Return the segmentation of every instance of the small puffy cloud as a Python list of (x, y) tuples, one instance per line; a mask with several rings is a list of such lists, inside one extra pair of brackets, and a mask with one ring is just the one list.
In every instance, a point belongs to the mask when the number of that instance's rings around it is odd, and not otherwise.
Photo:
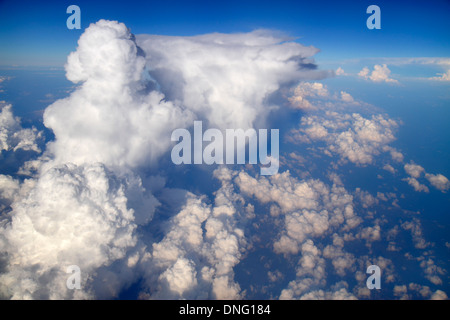
[(401, 152), (394, 148), (390, 146), (384, 146), (383, 149), (383, 151), (388, 152), (390, 153), (392, 160), (396, 161), (397, 162), (403, 162), (404, 158), (403, 154)]
[(400, 83), (396, 80), (389, 77), (391, 72), (385, 63), (381, 65), (375, 65), (373, 70), (371, 73), (369, 68), (365, 67), (358, 73), (358, 77), (359, 76), (367, 80), (370, 80), (374, 82), (380, 82), (393, 83), (397, 84)]
[(301, 82), (294, 90), (294, 94), (288, 99), (291, 104), (291, 106), (297, 109), (312, 109), (317, 108), (308, 99), (315, 98), (321, 98), (328, 97), (329, 95), (328, 89), (321, 83), (316, 82), (312, 83), (308, 82)]
[(357, 234), (357, 238), (365, 239), (368, 243), (374, 242), (375, 241), (379, 241), (381, 238), (381, 229), (379, 225), (375, 225), (374, 227), (368, 227), (364, 228)]
[(358, 106), (362, 104), (357, 101), (348, 93), (343, 91), (331, 95), (326, 85), (318, 82), (301, 82), (293, 91), (292, 95), (288, 99), (292, 108), (313, 111), (324, 109), (328, 110), (330, 107), (353, 106)]
[(268, 277), (271, 282), (276, 282), (284, 278), (284, 275), (278, 270), (273, 271), (275, 272), (269, 271), (268, 272)]
[(360, 188), (356, 188), (355, 190), (355, 194), (357, 198), (365, 209), (372, 206), (379, 203), (377, 202), (379, 202), (376, 197), (372, 196), (369, 192), (361, 190)]
[(406, 181), (410, 186), (412, 186), (416, 192), (424, 192), (428, 193), (429, 192), (429, 188), (426, 186), (420, 183), (416, 178), (409, 177), (402, 180)]
[(404, 168), (408, 175), (409, 175), (413, 178), (419, 178), (424, 171), (425, 171), (424, 168), (419, 165), (413, 163), (409, 163), (404, 165)]
[(236, 203), (241, 203), (241, 197), (234, 193), (230, 180), (234, 173), (223, 167), (216, 170), (214, 174), (222, 183), (222, 187), (217, 191), (214, 206), (206, 205), (204, 197), (197, 197), (192, 194), (188, 193), (186, 197), (186, 202), (182, 209), (171, 219), (168, 230), (161, 241), (153, 244), (151, 256), (145, 267), (146, 272), (145, 276), (150, 297), (156, 299), (177, 299), (182, 298), (189, 299), (238, 299), (242, 296), (240, 287), (234, 280), (234, 267), (240, 260), (242, 247), (245, 243), (243, 230), (238, 227), (236, 216), (241, 212), (245, 215), (243, 207), (238, 208)]
[(346, 73), (345, 73), (344, 69), (340, 67), (339, 66), (337, 70), (336, 68), (335, 74), (339, 76), (344, 76), (348, 74)]
[(344, 91), (342, 91), (340, 92), (341, 98), (341, 100), (347, 103), (354, 103), (355, 101), (353, 97), (348, 93)]
[(402, 300), (406, 300), (409, 298), (407, 294), (408, 290), (406, 285), (396, 285), (393, 290), (394, 296), (396, 296), (400, 298)]
[(428, 258), (421, 261), (420, 266), (423, 270), (426, 276), (425, 276), (429, 281), (435, 285), (442, 285), (443, 282), (440, 276), (444, 275), (447, 271), (440, 267), (439, 267), (432, 258)]
[(332, 264), (337, 274), (344, 277), (346, 273), (353, 270), (356, 262), (354, 255), (344, 251), (344, 242), (343, 238), (339, 237), (336, 232), (333, 236), (333, 245), (328, 245), (324, 248), (323, 253), (324, 258), (331, 259)]
[(7, 81), (12, 78), (8, 76), (0, 76), (0, 83), (5, 82), (3, 81)]
[(367, 79), (370, 72), (369, 68), (368, 67), (364, 67), (358, 74), (358, 76), (362, 77), (366, 79)]
[(440, 290), (436, 290), (433, 294), (432, 293), (431, 300), (448, 300), (448, 296), (447, 295), (444, 291)]
[(403, 180), (407, 181), (416, 191), (430, 192), (429, 191), (428, 187), (420, 183), (417, 179), (421, 177), (423, 173), (426, 178), (432, 186), (445, 193), (450, 187), (450, 182), (447, 177), (441, 174), (433, 174), (427, 173), (423, 167), (419, 165), (412, 163), (408, 163), (410, 164), (405, 164), (404, 168), (406, 172), (410, 177)]
[(413, 292), (417, 292), (420, 296), (422, 298), (429, 298), (432, 294), (432, 292), (428, 286), (414, 283), (410, 283), (408, 286), (408, 289)]
[(408, 221), (401, 224), (401, 227), (405, 230), (409, 230), (411, 233), (415, 248), (420, 249), (424, 249), (430, 246), (431, 244), (424, 239), (423, 234), (421, 222), (416, 218), (415, 217), (412, 221)]
[(429, 80), (438, 81), (450, 81), (450, 70), (448, 70), (444, 73), (440, 74), (438, 74), (438, 76), (428, 78)]
[(387, 164), (383, 166), (383, 169), (393, 174), (395, 174), (396, 171), (391, 165)]
[[(347, 160), (359, 165), (366, 165), (372, 163), (375, 156), (379, 154), (383, 151), (389, 151), (385, 148), (394, 140), (393, 130), (399, 125), (393, 120), (380, 115), (374, 115), (370, 118), (365, 118), (361, 115), (357, 113), (349, 114), (343, 114), (335, 112), (326, 112), (325, 115), (313, 115), (303, 117), (300, 124), (300, 129), (291, 131), (291, 141), (295, 142), (315, 140), (324, 141), (328, 146), (327, 151), (340, 155), (343, 160)], [(296, 135), (301, 137), (296, 139)], [(305, 135), (301, 136), (302, 132)]]
[(357, 297), (348, 290), (348, 285), (345, 281), (341, 281), (331, 286), (327, 290), (321, 289), (315, 289), (317, 285), (312, 278), (308, 278), (295, 281), (291, 281), (288, 288), (283, 290), (280, 296), (280, 300), (290, 300), (294, 299), (303, 300), (357, 300)]
[(353, 209), (352, 197), (344, 188), (335, 186), (330, 188), (318, 180), (299, 180), (293, 177), (288, 171), (272, 176), (268, 179), (263, 177), (258, 179), (252, 177), (243, 171), (234, 180), (244, 194), (256, 197), (261, 203), (276, 203), (285, 217), (284, 228), (281, 232), (278, 239), (274, 244), (274, 252), (288, 254), (294, 254), (298, 253), (304, 241), (311, 238), (319, 237), (337, 228), (352, 229), (361, 224), (361, 218), (357, 216)]
[(425, 176), (426, 179), (436, 188), (443, 192), (446, 192), (450, 187), (450, 182), (448, 179), (448, 178), (441, 174), (432, 174), (426, 173)]

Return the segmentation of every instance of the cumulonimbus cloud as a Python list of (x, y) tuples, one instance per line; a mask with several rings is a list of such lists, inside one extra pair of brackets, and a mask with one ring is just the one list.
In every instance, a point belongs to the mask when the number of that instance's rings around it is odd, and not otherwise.
[(306, 79), (319, 79), (327, 76), (329, 72), (317, 70), (312, 57), (319, 50), (311, 46), (307, 47), (267, 30), (258, 30), (250, 33), (232, 34), (221, 34), (217, 33), (191, 37), (178, 37), (138, 35), (137, 42), (146, 54), (146, 59), (150, 74), (159, 84), (163, 93), (172, 100), (178, 100), (202, 119), (207, 119), (211, 125), (220, 129), (233, 128), (248, 129), (263, 124), (270, 111), (275, 107), (268, 98), (284, 85)]
[[(153, 269), (142, 272), (148, 283), (159, 287), (148, 291), (149, 297), (193, 297), (188, 288), (196, 285), (205, 289), (209, 298), (240, 298), (240, 287), (233, 279), (233, 268), (239, 261), (241, 247), (245, 241), (243, 231), (237, 227), (233, 212), (236, 200), (225, 200), (233, 195), (227, 174), (219, 174), (224, 187), (217, 193), (216, 206), (200, 209), (194, 200), (187, 202), (186, 208), (178, 213), (163, 240), (153, 246), (137, 242), (138, 225), (149, 223), (159, 202), (144, 185), (141, 168), (157, 168), (159, 159), (171, 146), (170, 134), (174, 128), (190, 127), (195, 119), (200, 119), (220, 128), (248, 128), (264, 122), (275, 106), (269, 97), (285, 85), (304, 79), (318, 79), (326, 76), (327, 72), (317, 70), (312, 57), (319, 50), (296, 43), (269, 31), (258, 31), (241, 34), (213, 34), (194, 37), (167, 37), (142, 35), (135, 38), (123, 23), (101, 20), (87, 28), (78, 41), (78, 48), (69, 55), (65, 68), (67, 78), (78, 85), (70, 95), (51, 104), (44, 112), (44, 124), (53, 131), (55, 139), (47, 144), (44, 156), (28, 162), (21, 168), (21, 173), (30, 176), (24, 181), (1, 175), (0, 184), (1, 208), (8, 211), (8, 216), (1, 221), (0, 256), (4, 269), (0, 279), (0, 294), (4, 297), (19, 299), (74, 298), (108, 297), (118, 291), (114, 288), (129, 280), (128, 274), (102, 290), (97, 284), (102, 275), (95, 275), (100, 267), (108, 278), (108, 268), (142, 265)], [(6, 120), (1, 137), (2, 148), (19, 148), (39, 151), (35, 143), (38, 133), (33, 129), (20, 129), (18, 120), (12, 116), (10, 106), (2, 109), (2, 119)], [(66, 286), (67, 275), (65, 267), (78, 264), (82, 272), (82, 290), (69, 290)], [(166, 246), (173, 246), (173, 239), (183, 254), (173, 261), (165, 256)], [(201, 230), (205, 221), (206, 237), (194, 247), (195, 230)], [(176, 238), (185, 227), (194, 238)], [(203, 209), (204, 214), (194, 218)]]

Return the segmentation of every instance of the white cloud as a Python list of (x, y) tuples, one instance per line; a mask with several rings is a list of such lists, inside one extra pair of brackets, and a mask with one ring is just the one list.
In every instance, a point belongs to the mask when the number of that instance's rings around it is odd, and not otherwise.
[(8, 76), (0, 76), (0, 83), (5, 82), (3, 81), (7, 81), (12, 78)]
[(47, 148), (55, 157), (55, 163), (71, 162), (77, 164), (88, 162), (100, 162), (111, 167), (124, 166), (132, 167), (152, 164), (170, 147), (171, 143), (168, 137), (174, 128), (182, 127), (192, 123), (192, 115), (176, 104), (166, 101), (163, 95), (155, 91), (146, 94), (142, 76), (145, 66), (145, 59), (141, 56), (131, 34), (124, 24), (110, 21), (101, 20), (87, 28), (79, 39), (77, 51), (70, 53), (66, 66), (67, 78), (73, 82), (82, 82), (82, 85), (67, 98), (56, 101), (44, 111), (44, 124), (54, 132), (56, 139)]
[(138, 35), (137, 40), (140, 47), (145, 51), (147, 63), (151, 76), (156, 80), (167, 97), (172, 100), (179, 100), (185, 106), (197, 114), (208, 119), (211, 126), (221, 129), (230, 128), (240, 128), (245, 129), (258, 126), (274, 108), (267, 100), (270, 95), (289, 82), (305, 79), (320, 79), (326, 76), (328, 72), (314, 70), (311, 66), (315, 62), (310, 58), (319, 51), (311, 46), (307, 47), (266, 30), (259, 30), (248, 33), (228, 34), (215, 33), (191, 37), (179, 37)]
[(357, 300), (357, 297), (348, 291), (348, 285), (345, 281), (341, 281), (332, 286), (327, 290), (320, 289), (316, 290), (312, 290), (305, 292), (305, 288), (312, 285), (311, 279), (307, 279), (297, 282), (293, 281), (289, 283), (289, 288), (282, 291), (280, 298), (282, 300), (290, 300), (294, 299), (303, 300)]
[[(325, 115), (318, 115), (304, 116), (301, 121), (300, 129), (291, 131), (291, 141), (298, 143), (298, 140), (309, 142), (309, 139), (325, 141), (328, 147), (327, 150), (333, 153), (340, 155), (342, 159), (348, 160), (359, 165), (364, 165), (372, 163), (375, 156), (379, 154), (383, 151), (390, 151), (386, 148), (394, 139), (393, 131), (398, 125), (393, 119), (385, 118), (381, 115), (374, 115), (370, 118), (365, 118), (358, 113), (348, 114), (343, 114), (335, 112), (326, 112)], [(301, 136), (301, 132), (306, 135), (301, 138), (296, 138), (296, 134)]]
[(0, 215), (18, 196), (18, 194), (20, 189), (20, 185), (19, 181), (14, 179), (10, 176), (4, 175), (0, 175)]
[(11, 150), (16, 151), (20, 149), (27, 151), (41, 152), (41, 151), (37, 144), (42, 137), (42, 132), (37, 130), (35, 127), (29, 128), (22, 128), (20, 118), (14, 116), (12, 112), (12, 106), (9, 104), (0, 103), (1, 110), (0, 115), (0, 151), (5, 150)]
[(407, 287), (406, 285), (396, 285), (393, 290), (394, 296), (396, 296), (400, 298), (400, 300), (408, 300), (409, 298), (408, 294), (406, 293), (408, 292)]
[(447, 177), (441, 174), (430, 174), (426, 172), (424, 168), (419, 165), (412, 163), (403, 165), (406, 172), (410, 177), (403, 179), (415, 189), (415, 191), (420, 191), (429, 192), (428, 187), (420, 183), (417, 179), (421, 177), (423, 173), (425, 177), (429, 182), (432, 186), (445, 193), (450, 187), (450, 183)]
[(302, 243), (308, 239), (323, 235), (333, 229), (340, 227), (346, 229), (351, 229), (360, 224), (361, 220), (353, 211), (352, 198), (342, 187), (333, 186), (331, 189), (319, 180), (312, 180), (300, 181), (290, 175), (289, 171), (271, 176), (269, 180), (263, 177), (256, 179), (243, 172), (239, 173), (235, 180), (241, 191), (248, 196), (253, 196), (263, 203), (274, 202), (280, 207), (285, 216), (285, 226), (274, 246), (275, 253), (295, 254), (300, 250)]
[[(7, 252), (9, 257), (8, 272), (0, 276), (0, 286), (6, 286), (13, 299), (40, 299), (57, 298), (55, 299), (90, 297), (90, 278), (97, 268), (108, 265), (114, 261), (123, 258), (128, 248), (136, 245), (136, 239), (133, 232), (135, 228), (133, 210), (127, 209), (127, 200), (124, 193), (124, 184), (116, 180), (102, 165), (88, 165), (84, 166), (66, 165), (47, 170), (35, 184), (26, 197), (14, 204), (10, 222), (5, 225), (2, 231), (5, 239), (5, 245), (0, 251)], [(78, 265), (81, 269), (83, 290), (68, 290), (65, 286), (67, 276), (65, 268), (71, 265)]]
[(426, 179), (436, 188), (443, 192), (446, 192), (450, 187), (450, 183), (448, 179), (448, 178), (441, 174), (435, 174), (437, 175), (426, 173), (425, 176)]
[(415, 217), (412, 221), (408, 221), (401, 224), (401, 227), (405, 230), (409, 230), (411, 233), (415, 248), (420, 249), (424, 249), (430, 246), (431, 244), (424, 239), (423, 234), (421, 222), (416, 218)]
[(430, 79), (428, 80), (441, 81), (450, 81), (450, 70), (448, 70), (444, 73), (438, 74), (438, 76), (428, 78)]
[(378, 199), (370, 194), (369, 192), (361, 190), (360, 188), (356, 188), (355, 190), (355, 194), (356, 196), (359, 200), (364, 208), (368, 208), (374, 205), (379, 203)]
[[(374, 114), (367, 116), (357, 113), (355, 109), (362, 112), (372, 110), (371, 106), (363, 102), (355, 100), (349, 93), (342, 91), (338, 93), (330, 94), (327, 88), (319, 83), (307, 83), (303, 82), (296, 88), (293, 96), (289, 98), (292, 106), (302, 108), (307, 112), (301, 119), (299, 128), (291, 130), (287, 136), (287, 141), (298, 144), (305, 143), (313, 145), (309, 149), (315, 152), (321, 152), (330, 157), (334, 154), (340, 155), (340, 164), (349, 161), (364, 166), (373, 163), (376, 156), (387, 151), (395, 162), (403, 162), (403, 154), (388, 144), (395, 140), (394, 133), (399, 124), (394, 120), (385, 115), (379, 114)], [(325, 142), (325, 147), (320, 143)]]
[(331, 259), (332, 264), (336, 272), (340, 276), (345, 276), (348, 271), (354, 271), (355, 263), (356, 261), (354, 255), (344, 251), (344, 239), (340, 237), (336, 232), (333, 236), (333, 244), (328, 245), (324, 248), (323, 252), (323, 256), (326, 258)]
[(442, 285), (443, 282), (442, 279), (438, 276), (446, 274), (446, 270), (436, 265), (435, 261), (431, 258), (429, 258), (421, 261), (420, 266), (423, 270), (426, 275), (426, 277), (429, 281), (435, 285)]
[(361, 106), (360, 102), (355, 100), (350, 94), (344, 91), (340, 91), (339, 94), (335, 94), (331, 95), (326, 85), (318, 82), (307, 82), (303, 81), (295, 87), (288, 99), (292, 108), (297, 109), (301, 109), (306, 111), (328, 110), (332, 108), (336, 109), (337, 107), (348, 106)]
[(425, 171), (424, 168), (419, 165), (413, 164), (415, 163), (409, 163), (411, 164), (406, 164), (405, 163), (404, 168), (407, 173), (407, 174), (416, 179), (420, 177), (423, 172)]
[(160, 242), (153, 244), (152, 258), (148, 262), (146, 279), (151, 298), (164, 299), (172, 298), (201, 299), (237, 299), (241, 297), (241, 290), (238, 284), (233, 280), (234, 276), (233, 268), (240, 260), (242, 248), (245, 244), (244, 232), (237, 225), (236, 215), (245, 214), (243, 207), (236, 207), (242, 202), (240, 196), (234, 193), (231, 179), (234, 173), (224, 167), (215, 171), (215, 176), (222, 181), (222, 186), (216, 193), (214, 207), (204, 204), (204, 197), (198, 197), (188, 193), (185, 206), (172, 220), (168, 231)]
[(268, 277), (271, 282), (276, 282), (284, 278), (284, 275), (278, 270), (273, 271), (275, 272), (268, 271)]
[(341, 100), (347, 103), (355, 103), (355, 101), (353, 97), (348, 93), (344, 91), (342, 91), (340, 92), (341, 96)]
[(448, 300), (448, 296), (447, 295), (444, 291), (440, 290), (436, 290), (431, 297), (431, 300)]
[(366, 79), (367, 79), (370, 72), (369, 68), (368, 67), (364, 67), (358, 74), (358, 76), (362, 77)]
[(420, 183), (419, 182), (416, 178), (409, 177), (402, 180), (404, 180), (405, 181), (414, 188), (415, 191), (420, 192), (424, 192), (428, 193), (429, 192), (429, 188), (426, 186)]
[(371, 226), (362, 229), (357, 235), (357, 238), (365, 239), (368, 243), (370, 243), (374, 241), (379, 241), (381, 238), (381, 229), (379, 225), (374, 225), (376, 226), (370, 227)]
[[(426, 78), (420, 77), (415, 78), (423, 80), (423, 79), (435, 81), (450, 81), (450, 72), (449, 68), (450, 64), (450, 59), (447, 57), (416, 57), (412, 58), (408, 57), (399, 57), (397, 58), (378, 58), (364, 59), (364, 60), (380, 62), (386, 64), (397, 66), (412, 65), (433, 65), (442, 68), (444, 72), (443, 73), (439, 73), (435, 76)], [(367, 71), (362, 72), (360, 76), (365, 77), (369, 72), (366, 66)]]
[(393, 174), (395, 174), (396, 171), (391, 165), (387, 164), (383, 166), (383, 169)]
[(312, 98), (328, 97), (329, 95), (328, 89), (321, 83), (316, 82), (312, 83), (308, 82), (302, 82), (294, 89), (293, 96), (288, 99), (292, 107), (299, 109), (303, 109), (307, 110), (317, 108), (307, 99)]
[(358, 73), (358, 77), (359, 76), (367, 80), (370, 80), (374, 82), (380, 82), (393, 83), (397, 84), (400, 83), (396, 80), (389, 77), (391, 72), (385, 63), (381, 65), (374, 65), (374, 69), (371, 73), (369, 68), (365, 67)]
[(403, 154), (399, 151), (396, 149), (390, 146), (383, 146), (383, 151), (388, 152), (390, 153), (392, 160), (393, 160), (397, 162), (403, 162), (404, 158)]
[(427, 286), (414, 283), (410, 283), (408, 286), (408, 288), (410, 291), (417, 292), (419, 293), (421, 298), (429, 298), (432, 294), (430, 287)]
[(165, 280), (167, 283), (171, 291), (174, 292), (180, 296), (186, 291), (196, 286), (197, 285), (197, 281), (196, 277), (197, 275), (192, 262), (184, 258), (179, 258), (173, 266), (167, 269), (164, 273), (159, 276), (160, 280)]
[(337, 70), (336, 68), (335, 74), (339, 76), (344, 76), (349, 74), (345, 73), (344, 69), (340, 67), (339, 66)]

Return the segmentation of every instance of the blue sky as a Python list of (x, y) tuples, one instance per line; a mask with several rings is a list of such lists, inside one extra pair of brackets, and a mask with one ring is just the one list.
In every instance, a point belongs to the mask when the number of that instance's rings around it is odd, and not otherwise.
[[(42, 65), (62, 66), (68, 53), (75, 49), (76, 41), (82, 32), (88, 25), (101, 19), (118, 20), (125, 23), (135, 34), (143, 33), (169, 35), (194, 35), (215, 32), (245, 32), (260, 28), (275, 29), (294, 37), (298, 37), (303, 44), (312, 45), (323, 50), (316, 58), (324, 62), (328, 61), (369, 57), (433, 57), (448, 56), (450, 52), (449, 37), (450, 23), (448, 16), (450, 5), (448, 1), (256, 1), (117, 1), (13, 1), (8, 0), (0, 2), (0, 65)], [(365, 9), (372, 4), (380, 5), (382, 15), (382, 30), (368, 30), (365, 23), (368, 16)], [(82, 30), (68, 30), (65, 23), (68, 16), (65, 9), (72, 4), (77, 4), (81, 9), (81, 21)]]

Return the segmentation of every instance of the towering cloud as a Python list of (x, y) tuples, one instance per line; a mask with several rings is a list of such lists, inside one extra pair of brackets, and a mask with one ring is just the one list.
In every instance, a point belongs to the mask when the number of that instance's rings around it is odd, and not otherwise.
[(234, 34), (212, 34), (190, 37), (174, 37), (138, 35), (136, 40), (145, 52), (150, 75), (160, 84), (162, 92), (172, 100), (179, 100), (185, 106), (196, 113), (201, 119), (206, 118), (212, 126), (222, 129), (231, 128), (240, 128), (245, 129), (261, 125), (271, 110), (277, 106), (268, 98), (285, 84), (305, 79), (318, 79), (326, 76), (327, 72), (317, 70), (312, 57), (319, 50), (313, 47), (306, 47), (287, 38), (265, 30), (258, 30), (250, 33)]
[(145, 79), (145, 60), (132, 35), (123, 23), (101, 20), (98, 23), (91, 25), (79, 39), (77, 50), (69, 55), (66, 66), (67, 78), (75, 83), (82, 82), (77, 90), (68, 97), (57, 101), (47, 108), (44, 115), (44, 124), (55, 132), (56, 140), (49, 145), (48, 149), (54, 156), (57, 163), (70, 162), (80, 164), (87, 162), (100, 162), (112, 167), (126, 167), (147, 166), (155, 162), (170, 146), (170, 133), (175, 128), (186, 126), (192, 122), (190, 113), (174, 103), (165, 100), (165, 96), (156, 91), (149, 91), (149, 84)]

